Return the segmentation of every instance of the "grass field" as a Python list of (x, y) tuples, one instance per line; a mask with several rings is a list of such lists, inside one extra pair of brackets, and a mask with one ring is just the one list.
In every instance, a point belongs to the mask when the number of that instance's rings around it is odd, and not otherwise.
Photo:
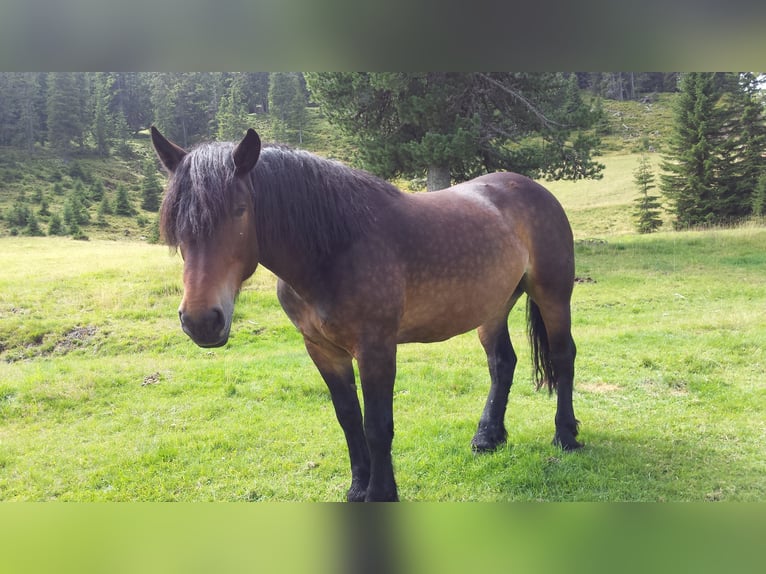
[[(274, 277), (260, 269), (239, 297), (231, 342), (213, 351), (196, 348), (177, 326), (181, 262), (165, 248), (139, 242), (40, 238), (2, 238), (0, 260), (0, 500), (165, 501), (342, 500), (350, 478), (345, 444), (326, 390), (274, 295)], [(551, 446), (555, 399), (533, 391), (521, 308), (511, 314), (511, 332), (520, 360), (506, 421), (510, 433), (508, 446), (491, 455), (473, 456), (469, 446), (489, 384), (483, 354), (473, 333), (439, 344), (401, 346), (396, 390), (394, 460), (403, 500), (757, 501), (766, 499), (766, 463), (764, 457), (766, 386), (763, 375), (766, 358), (766, 229), (747, 226), (739, 229), (657, 234), (650, 236), (583, 234), (577, 248), (577, 283), (573, 303), (578, 354), (575, 405), (586, 449), (566, 454)], [(590, 216), (584, 206), (571, 208), (573, 219)]]
[[(575, 405), (586, 449), (566, 454), (551, 446), (555, 399), (533, 390), (522, 305), (510, 315), (511, 333), (520, 361), (507, 415), (509, 445), (494, 454), (473, 456), (469, 445), (489, 387), (484, 355), (473, 332), (440, 344), (403, 346), (399, 349), (395, 409), (394, 461), (402, 499), (424, 501), (766, 501), (766, 416), (766, 356), (766, 227), (753, 225), (727, 230), (672, 232), (635, 236), (630, 206), (636, 194), (632, 176), (643, 148), (661, 149), (669, 126), (670, 100), (662, 97), (652, 105), (609, 101), (607, 111), (612, 127), (601, 181), (545, 182), (566, 207), (577, 242), (577, 284), (573, 298), (574, 334), (578, 346)], [(181, 295), (181, 260), (163, 248), (137, 240), (147, 230), (133, 219), (110, 217), (107, 227), (89, 226), (87, 243), (64, 238), (0, 237), (0, 500), (141, 501), (223, 501), (342, 500), (350, 479), (346, 448), (327, 391), (275, 297), (273, 276), (261, 268), (238, 298), (231, 343), (217, 351), (197, 348), (179, 329), (176, 311)], [(31, 196), (38, 186), (70, 185), (69, 167), (41, 156), (22, 165), (20, 158), (7, 156), (2, 177)], [(137, 194), (141, 153), (132, 165), (82, 158), (82, 166), (105, 181), (108, 194), (125, 178)], [(354, 152), (313, 115), (304, 143), (310, 149), (348, 161)], [(9, 208), (15, 196), (7, 192), (0, 197), (0, 210)], [(648, 154), (658, 169), (660, 153)], [(269, 138), (268, 124), (255, 126)]]

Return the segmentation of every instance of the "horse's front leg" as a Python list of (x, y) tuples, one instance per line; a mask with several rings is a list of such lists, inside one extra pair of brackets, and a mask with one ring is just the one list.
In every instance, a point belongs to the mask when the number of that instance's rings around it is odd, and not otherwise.
[(393, 412), (393, 390), (396, 371), (396, 343), (385, 344), (376, 343), (361, 346), (357, 359), (364, 399), (364, 428), (371, 460), (370, 478), (365, 501), (399, 501), (392, 463), (391, 450), (394, 433)]
[(370, 476), (370, 459), (363, 427), (361, 411), (357, 394), (351, 356), (343, 350), (328, 344), (321, 346), (307, 339), (305, 341), (307, 350), (329, 389), (337, 418), (344, 432), (348, 448), (352, 475), (352, 482), (347, 494), (347, 501), (352, 502), (360, 502), (365, 500)]

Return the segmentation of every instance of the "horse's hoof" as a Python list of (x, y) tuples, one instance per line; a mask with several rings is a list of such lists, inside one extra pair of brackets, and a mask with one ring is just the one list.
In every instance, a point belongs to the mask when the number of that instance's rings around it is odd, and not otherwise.
[(348, 502), (364, 502), (366, 498), (366, 488), (362, 488), (356, 485), (352, 484), (347, 493), (347, 498), (346, 496)]
[(493, 452), (506, 443), (506, 437), (504, 432), (502, 436), (491, 437), (483, 433), (477, 433), (471, 441), (471, 448), (474, 453), (478, 453)]
[(578, 442), (574, 437), (563, 439), (557, 434), (554, 438), (552, 442), (553, 445), (558, 447), (565, 451), (573, 451), (582, 448), (584, 445), (584, 443)]
[(365, 497), (365, 502), (399, 502), (398, 492), (394, 491), (395, 492), (390, 492), (375, 494), (368, 494), (366, 498)]

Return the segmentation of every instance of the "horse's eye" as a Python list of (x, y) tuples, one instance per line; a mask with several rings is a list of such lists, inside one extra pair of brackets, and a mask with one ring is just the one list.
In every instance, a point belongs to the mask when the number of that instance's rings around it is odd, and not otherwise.
[(241, 206), (234, 209), (233, 215), (236, 217), (242, 217), (247, 209), (243, 206)]

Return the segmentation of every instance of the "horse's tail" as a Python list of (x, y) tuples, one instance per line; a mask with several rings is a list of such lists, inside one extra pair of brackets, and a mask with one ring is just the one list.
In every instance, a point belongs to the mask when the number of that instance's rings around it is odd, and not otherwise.
[(546, 384), (550, 395), (556, 388), (556, 379), (552, 362), (548, 337), (547, 333), (540, 310), (537, 304), (528, 295), (527, 300), (527, 318), (528, 334), (530, 345), (532, 351), (533, 371), (536, 387), (538, 390)]

